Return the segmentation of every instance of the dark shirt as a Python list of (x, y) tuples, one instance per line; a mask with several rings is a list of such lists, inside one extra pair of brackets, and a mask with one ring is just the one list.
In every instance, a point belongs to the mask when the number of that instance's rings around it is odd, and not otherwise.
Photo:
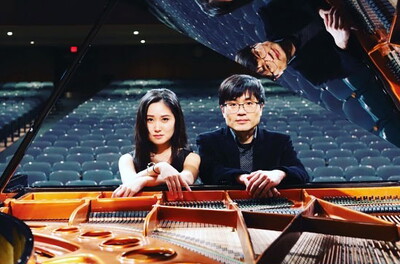
[[(186, 158), (192, 151), (188, 149), (180, 149), (182, 150), (178, 151), (176, 159), (175, 158), (171, 164), (178, 172), (182, 171), (183, 169), (184, 162)], [(135, 168), (138, 172), (143, 170), (147, 168), (147, 164), (146, 163), (144, 167), (143, 165), (140, 169)], [(135, 155), (135, 153), (134, 152), (130, 152), (131, 156), (134, 157)]]
[[(240, 153), (236, 143), (232, 135), (226, 127), (218, 130), (201, 134), (198, 136), (196, 141), (201, 159), (200, 172), (200, 178), (204, 184), (216, 184), (237, 185), (236, 177), (240, 175), (250, 173), (240, 168)], [(258, 170), (272, 170), (276, 169), (284, 171), (287, 175), (279, 186), (294, 184), (300, 184), (308, 181), (308, 175), (304, 167), (298, 158), (288, 135), (272, 132), (262, 129), (258, 129), (256, 139), (254, 140), (253, 159), (253, 171)]]
[(275, 42), (284, 39), (288, 39), (293, 43), (296, 48), (295, 58), (290, 62), (289, 66), (299, 73), (310, 82), (315, 85), (319, 85), (338, 78), (345, 78), (364, 67), (360, 53), (361, 49), (356, 42), (350, 39), (350, 47), (346, 50), (342, 50), (337, 47), (332, 36), (326, 30), (322, 18), (318, 15), (318, 10), (322, 8), (326, 10), (330, 8), (323, 1), (315, 0), (280, 0), (271, 2), (259, 10), (259, 14), (264, 23), (264, 27), (266, 32), (267, 40)]

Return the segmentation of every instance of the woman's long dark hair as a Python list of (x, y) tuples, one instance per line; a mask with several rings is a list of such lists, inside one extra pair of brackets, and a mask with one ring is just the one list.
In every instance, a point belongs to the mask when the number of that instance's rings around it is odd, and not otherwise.
[(151, 89), (142, 98), (139, 104), (136, 120), (135, 129), (135, 142), (136, 147), (134, 161), (135, 169), (138, 171), (145, 169), (150, 161), (150, 153), (156, 151), (156, 147), (149, 139), (149, 133), (147, 125), (147, 114), (149, 106), (153, 103), (162, 101), (169, 107), (175, 118), (175, 123), (173, 136), (170, 140), (171, 150), (171, 163), (175, 160), (180, 149), (187, 148), (187, 137), (183, 113), (179, 102), (175, 93), (167, 89)]

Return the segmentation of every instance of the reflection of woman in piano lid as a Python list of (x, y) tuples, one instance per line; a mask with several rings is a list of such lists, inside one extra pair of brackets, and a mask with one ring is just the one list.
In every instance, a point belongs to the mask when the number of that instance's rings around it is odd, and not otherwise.
[(289, 64), (292, 63), (294, 69), (298, 70), (301, 74), (314, 84), (319, 84), (331, 79), (341, 78), (345, 77), (354, 70), (354, 66), (358, 64), (356, 57), (344, 50), (348, 49), (350, 36), (350, 29), (344, 22), (342, 17), (334, 7), (328, 10), (319, 9), (319, 14), (322, 19), (313, 21), (299, 31), (285, 38), (275, 41), (267, 41), (248, 46), (237, 52), (235, 59), (237, 62), (253, 70), (262, 75), (275, 80), (281, 76)]
[(126, 197), (134, 195), (146, 186), (153, 186), (166, 184), (170, 192), (177, 198), (182, 198), (182, 186), (187, 190), (191, 190), (188, 184), (193, 184), (197, 177), (200, 161), (200, 157), (196, 154), (190, 151), (187, 146), (187, 137), (183, 115), (181, 107), (175, 93), (167, 89), (154, 89), (147, 92), (141, 100), (138, 109), (135, 128), (135, 152), (122, 155), (119, 161), (119, 168), (123, 184), (116, 189), (113, 194), (114, 197)]

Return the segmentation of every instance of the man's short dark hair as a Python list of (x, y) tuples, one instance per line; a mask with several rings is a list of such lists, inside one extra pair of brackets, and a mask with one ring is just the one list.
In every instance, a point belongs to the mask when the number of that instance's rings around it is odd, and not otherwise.
[(247, 46), (238, 51), (235, 56), (235, 61), (245, 67), (250, 70), (255, 71), (257, 70), (257, 60), (256, 56), (252, 53), (252, 50), (254, 45), (248, 46)]
[(265, 103), (265, 94), (264, 89), (259, 79), (249, 75), (239, 74), (235, 74), (225, 79), (221, 84), (218, 92), (219, 98), (219, 105), (223, 105), (227, 101), (234, 100), (248, 92), (250, 95), (254, 95), (260, 103)]
[(195, 0), (203, 12), (212, 17), (218, 16), (230, 13), (244, 5), (251, 2), (253, 0), (235, 0), (230, 2), (226, 2), (213, 0)]

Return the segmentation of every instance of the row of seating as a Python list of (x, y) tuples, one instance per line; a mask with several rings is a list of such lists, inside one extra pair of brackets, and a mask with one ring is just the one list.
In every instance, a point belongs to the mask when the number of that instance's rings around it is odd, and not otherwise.
[[(106, 180), (119, 179), (118, 168), (118, 159), (120, 155), (132, 151), (134, 147), (134, 124), (138, 101), (150, 87), (159, 87), (157, 82), (147, 87), (145, 83), (139, 84), (121, 82), (122, 87), (114, 83), (104, 91), (81, 104), (46, 130), (41, 132), (28, 149), (19, 169), (19, 172), (28, 174), (34, 171), (44, 172), (47, 181), (58, 181), (65, 185), (70, 181), (77, 181), (76, 177), (62, 180), (51, 177), (52, 173), (60, 171), (74, 171), (74, 175), (79, 175), (78, 181), (89, 180), (84, 174), (91, 170), (103, 170), (111, 172), (112, 178)], [(393, 180), (395, 175), (377, 175), (379, 168), (386, 166), (399, 166), (400, 149), (392, 144), (333, 113), (319, 106), (297, 96), (280, 91), (278, 95), (273, 91), (267, 94), (267, 101), (263, 111), (261, 126), (267, 129), (277, 131), (291, 135), (294, 146), (307, 169), (314, 182), (320, 179), (335, 181), (334, 176), (325, 177), (315, 173), (316, 168), (341, 168), (342, 172), (335, 176), (342, 181), (364, 180), (355, 176), (345, 176), (345, 172), (349, 166), (362, 167), (367, 166), (373, 168), (375, 180)], [(173, 81), (167, 85), (178, 94), (184, 112), (190, 145), (196, 150), (195, 138), (200, 133), (225, 126), (214, 90), (206, 90), (198, 91), (191, 96), (187, 96), (187, 90), (174, 89)], [(46, 168), (32, 168), (32, 164), (47, 163)], [(132, 93), (127, 95), (123, 88), (129, 86)], [(365, 180), (371, 180), (370, 175)], [(112, 91), (112, 96), (108, 93)]]
[(400, 181), (400, 165), (385, 165), (381, 166), (376, 169), (368, 165), (364, 166), (363, 165), (347, 166), (344, 170), (343, 167), (333, 165), (331, 166), (321, 166), (317, 167), (313, 170), (310, 170), (307, 166), (309, 174), (312, 176), (312, 182), (334, 182), (357, 181)]
[(9, 137), (13, 143), (14, 141), (14, 136), (20, 137), (20, 130), (26, 131), (26, 125), (30, 123), (37, 115), (43, 103), (47, 98), (53, 88), (53, 84), (48, 82), (21, 82), (19, 83), (6, 83), (0, 84), (0, 141), (4, 142), (4, 146), (7, 147), (7, 140)]

